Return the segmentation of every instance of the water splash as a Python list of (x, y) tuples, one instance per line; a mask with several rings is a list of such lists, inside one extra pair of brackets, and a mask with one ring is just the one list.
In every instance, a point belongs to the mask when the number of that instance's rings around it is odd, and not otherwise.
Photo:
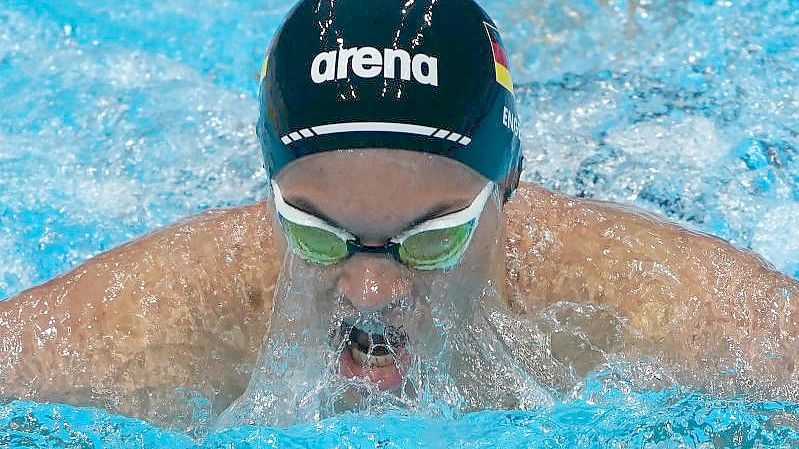
[[(531, 409), (552, 403), (549, 394), (526, 370), (519, 357), (503, 338), (513, 320), (494, 289), (488, 288), (469, 297), (453, 298), (447, 274), (437, 274), (431, 286), (429, 276), (420, 275), (410, 282), (416, 285), (413, 292), (424, 292), (417, 297), (396, 299), (393, 306), (379, 312), (353, 308), (347, 299), (333, 292), (330, 273), (303, 261), (293, 252), (288, 252), (278, 284), (271, 321), (248, 389), (223, 415), (215, 426), (219, 429), (239, 425), (290, 425), (328, 418), (349, 410), (367, 414), (382, 414), (392, 411), (403, 411), (433, 417), (455, 417), (469, 411), (488, 408)], [(399, 388), (382, 390), (375, 383), (360, 377), (347, 377), (344, 357), (350, 346), (350, 333), (354, 328), (385, 333), (387, 329), (401, 330), (401, 337), (387, 337), (388, 343), (400, 341), (401, 346), (392, 348), (397, 371), (405, 374)], [(408, 353), (407, 366), (402, 366), (401, 354)]]

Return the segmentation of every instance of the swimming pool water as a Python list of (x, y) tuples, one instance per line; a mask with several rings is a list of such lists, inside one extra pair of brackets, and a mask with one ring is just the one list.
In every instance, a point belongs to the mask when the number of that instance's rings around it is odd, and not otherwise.
[[(292, 2), (275, 0), (199, 1), (0, 0), (0, 299), (66, 271), (91, 256), (172, 221), (209, 208), (249, 203), (263, 196), (265, 181), (253, 128), (256, 117), (256, 74), (270, 37)], [(633, 203), (760, 253), (784, 273), (799, 277), (799, 53), (799, 3), (792, 1), (605, 1), (522, 1), (494, 0), (482, 3), (498, 22), (512, 59), (527, 159), (524, 179), (576, 195)], [(284, 429), (241, 428), (210, 435), (203, 444), (210, 447), (796, 447), (796, 404), (714, 398), (683, 390), (633, 392), (623, 380), (598, 372), (563, 402), (532, 412), (482, 412), (448, 420), (409, 416), (346, 415), (318, 423)], [(191, 447), (196, 444), (186, 435), (164, 431), (134, 420), (94, 410), (15, 401), (0, 408), (0, 447), (160, 447)]]
[(168, 432), (138, 421), (93, 410), (19, 402), (11, 405), (8, 412), (0, 416), (0, 447), (11, 447), (132, 448), (136, 447), (205, 448), (380, 448), (583, 448), (587, 449), (628, 448), (758, 448), (795, 447), (799, 440), (794, 418), (798, 406), (780, 403), (742, 403), (735, 401), (714, 399), (684, 391), (661, 391), (638, 394), (603, 388), (599, 379), (590, 379), (582, 395), (539, 411), (488, 411), (472, 413), (458, 419), (432, 419), (410, 415), (392, 414), (377, 417), (348, 413), (332, 419), (285, 428), (242, 427), (211, 434), (201, 444), (176, 432)]

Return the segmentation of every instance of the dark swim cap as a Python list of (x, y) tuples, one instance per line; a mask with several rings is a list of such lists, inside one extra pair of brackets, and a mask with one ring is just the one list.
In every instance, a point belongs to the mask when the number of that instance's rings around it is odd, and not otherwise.
[(482, 9), (472, 0), (301, 0), (293, 9), (275, 36), (263, 65), (260, 88), (260, 116), (257, 128), (268, 172), (272, 177), (293, 160), (315, 153), (339, 149), (386, 148), (413, 150), (442, 155), (459, 161), (499, 184), (508, 199), (517, 185), (522, 163), (517, 116), (508, 61), (496, 26)]

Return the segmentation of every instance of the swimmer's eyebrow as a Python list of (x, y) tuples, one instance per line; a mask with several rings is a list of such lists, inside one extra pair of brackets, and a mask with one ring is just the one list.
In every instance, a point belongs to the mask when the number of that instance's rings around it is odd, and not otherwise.
[(410, 229), (419, 225), (427, 221), (443, 217), (460, 211), (466, 209), (469, 205), (456, 202), (442, 202), (433, 206), (424, 214), (403, 228), (406, 229)]
[[(444, 201), (434, 205), (423, 214), (416, 219), (406, 225), (401, 229), (409, 229), (427, 221), (445, 216), (463, 210), (469, 206), (458, 202), (450, 202)], [(340, 229), (348, 229), (324, 213), (314, 204), (310, 201), (304, 198), (284, 199), (284, 201), (291, 206), (309, 214), (316, 216), (329, 224)]]
[(325, 214), (311, 202), (303, 198), (294, 198), (292, 199), (284, 198), (284, 201), (289, 205), (304, 212), (317, 217), (329, 224), (340, 229), (346, 229), (346, 228)]

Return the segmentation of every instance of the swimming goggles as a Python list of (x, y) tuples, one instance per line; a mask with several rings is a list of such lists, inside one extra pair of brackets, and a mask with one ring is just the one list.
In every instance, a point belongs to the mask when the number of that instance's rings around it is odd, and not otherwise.
[(380, 246), (371, 246), (363, 245), (358, 238), (349, 232), (333, 225), (321, 218), (308, 213), (286, 203), (276, 182), (272, 180), (275, 204), (281, 225), (292, 250), (304, 260), (324, 266), (335, 264), (358, 252), (389, 254), (402, 263), (417, 270), (434, 270), (451, 268), (459, 262), (473, 235), (483, 209), (495, 186), (494, 182), (488, 182), (469, 206), (462, 210), (423, 222), (390, 239), (387, 244)]

